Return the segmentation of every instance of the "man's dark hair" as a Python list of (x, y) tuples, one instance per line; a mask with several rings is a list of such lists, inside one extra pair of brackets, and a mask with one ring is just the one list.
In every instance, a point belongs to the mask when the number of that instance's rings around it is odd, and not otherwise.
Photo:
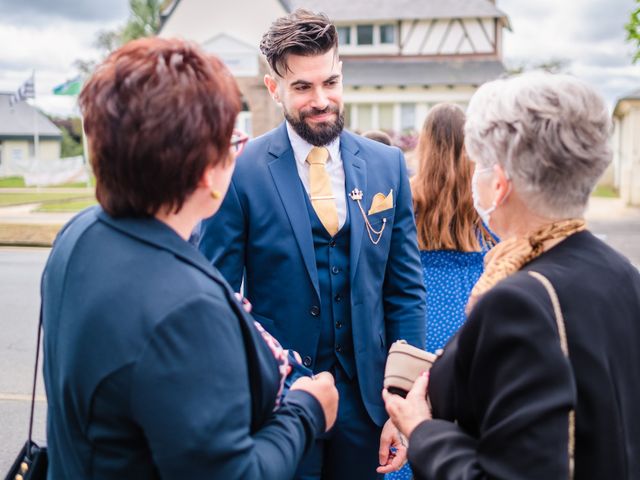
[(265, 56), (273, 72), (282, 77), (288, 70), (287, 59), (290, 54), (305, 56), (313, 56), (323, 54), (338, 46), (338, 36), (335, 26), (331, 24), (327, 16), (321, 13), (317, 14), (305, 9), (297, 9), (291, 14), (278, 18), (264, 35), (260, 44), (260, 50)]

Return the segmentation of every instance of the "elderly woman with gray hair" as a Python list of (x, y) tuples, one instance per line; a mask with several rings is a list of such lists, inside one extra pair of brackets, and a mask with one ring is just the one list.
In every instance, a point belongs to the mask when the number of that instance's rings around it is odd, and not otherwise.
[(392, 421), (409, 440), (408, 456), (416, 479), (565, 479), (571, 477), (595, 479), (640, 479), (640, 275), (629, 261), (588, 232), (583, 217), (592, 188), (612, 159), (609, 145), (610, 119), (605, 103), (591, 88), (572, 77), (532, 74), (486, 84), (477, 91), (469, 105), (465, 144), (470, 159), (476, 163), (473, 184), (475, 206), (487, 225), (503, 239), (487, 256), (486, 269), (471, 295), (468, 321), (446, 347), (429, 372), (418, 379), (406, 399), (382, 391)]

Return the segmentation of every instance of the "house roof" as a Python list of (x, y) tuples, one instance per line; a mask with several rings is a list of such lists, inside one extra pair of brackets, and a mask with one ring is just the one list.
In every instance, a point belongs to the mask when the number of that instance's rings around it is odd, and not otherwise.
[(507, 15), (497, 8), (491, 0), (384, 0), (350, 0), (346, 2), (342, 0), (280, 0), (292, 11), (297, 8), (305, 8), (315, 11), (325, 13), (333, 22), (367, 21), (390, 20), (481, 17), (502, 18), (507, 22)]
[(39, 136), (54, 137), (58, 138), (62, 136), (60, 130), (42, 113), (24, 101), (15, 103), (12, 108), (10, 105), (10, 99), (13, 93), (0, 92), (0, 136), (31, 137), (34, 135), (34, 111), (35, 109)]
[(495, 79), (504, 74), (506, 70), (502, 62), (497, 60), (487, 60), (407, 61), (371, 60), (359, 60), (343, 59), (343, 81), (346, 86), (396, 86), (400, 85), (409, 86), (440, 85), (479, 85), (487, 81)]
[(628, 101), (640, 100), (640, 89), (631, 92), (618, 99), (616, 102), (613, 113), (614, 116), (619, 117), (624, 116), (628, 110)]
[[(323, 12), (334, 22), (370, 21), (389, 20), (424, 19), (451, 18), (497, 18), (502, 19), (504, 27), (511, 28), (506, 14), (496, 7), (493, 1), (489, 0), (352, 0), (346, 2), (342, 0), (278, 0), (285, 10), (292, 11), (298, 8), (305, 8), (318, 12)], [(174, 0), (164, 11), (161, 15), (161, 29), (179, 5), (181, 0)]]
[(640, 100), (640, 89), (638, 89), (620, 98), (619, 101), (626, 100)]

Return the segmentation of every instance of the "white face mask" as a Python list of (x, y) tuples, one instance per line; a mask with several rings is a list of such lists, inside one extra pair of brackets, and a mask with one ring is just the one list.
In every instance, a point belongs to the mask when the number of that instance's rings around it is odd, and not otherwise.
[(495, 201), (490, 208), (484, 209), (480, 204), (480, 199), (477, 184), (478, 174), (484, 173), (494, 170), (490, 167), (487, 168), (479, 169), (476, 168), (473, 174), (471, 186), (472, 186), (472, 193), (473, 203), (474, 207), (481, 219), (485, 226), (489, 226), (490, 217), (491, 213), (496, 209)]
[[(477, 185), (478, 175), (489, 172), (493, 172), (494, 168), (492, 167), (486, 167), (488, 168), (475, 169), (472, 179), (472, 195), (474, 207), (484, 224), (489, 228), (490, 217), (497, 207), (496, 200), (493, 201), (491, 207), (485, 209), (480, 204), (480, 198)], [(502, 200), (504, 202), (511, 190), (511, 185), (509, 185), (509, 190)]]

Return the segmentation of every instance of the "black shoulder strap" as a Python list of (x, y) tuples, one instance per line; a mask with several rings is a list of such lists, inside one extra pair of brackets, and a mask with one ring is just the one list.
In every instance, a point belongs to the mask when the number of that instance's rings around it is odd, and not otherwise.
[(30, 446), (32, 443), (32, 436), (34, 413), (35, 401), (37, 378), (39, 359), (41, 344), (42, 322), (42, 305), (40, 309), (37, 337), (36, 353), (34, 370), (31, 403), (29, 426), (28, 435), (28, 440)]

